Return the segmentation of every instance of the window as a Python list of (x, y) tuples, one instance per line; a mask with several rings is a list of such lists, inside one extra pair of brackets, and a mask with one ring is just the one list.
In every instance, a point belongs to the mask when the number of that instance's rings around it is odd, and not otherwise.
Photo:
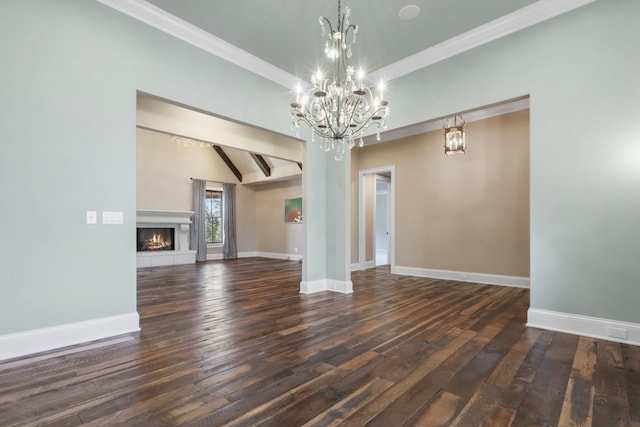
[(222, 243), (222, 191), (207, 190), (206, 193), (205, 207), (206, 211), (206, 222), (205, 226), (206, 240), (207, 244)]

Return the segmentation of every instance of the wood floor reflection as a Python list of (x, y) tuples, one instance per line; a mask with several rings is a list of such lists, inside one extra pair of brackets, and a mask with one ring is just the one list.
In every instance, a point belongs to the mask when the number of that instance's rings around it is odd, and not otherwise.
[(386, 266), (353, 273), (354, 295), (326, 293), (299, 295), (301, 265), (296, 262), (253, 258), (138, 270), (138, 310), (141, 317), (141, 333), (0, 363), (0, 425), (191, 426), (254, 425), (287, 426), (432, 426), (447, 425), (470, 426), (547, 425), (640, 426), (640, 351), (637, 347), (525, 327), (530, 291), (523, 289), (390, 275)]

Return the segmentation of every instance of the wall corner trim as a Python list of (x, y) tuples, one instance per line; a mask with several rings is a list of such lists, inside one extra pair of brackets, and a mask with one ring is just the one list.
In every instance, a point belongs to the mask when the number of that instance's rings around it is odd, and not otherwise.
[(528, 319), (527, 326), (532, 327), (560, 332), (606, 340), (621, 343), (640, 346), (640, 324), (614, 320), (539, 309), (531, 308), (528, 311)]
[(526, 288), (530, 287), (530, 277), (510, 276), (479, 273), (443, 270), (396, 266), (391, 269), (393, 274), (422, 277), (475, 283), (497, 285)]
[(327, 280), (328, 290), (329, 291), (340, 293), (349, 294), (353, 293), (353, 284), (351, 280), (347, 281), (343, 281), (331, 280)]
[(139, 331), (139, 316), (137, 312), (71, 323), (14, 333), (0, 336), (0, 360), (4, 360), (83, 343), (96, 340)]
[(349, 294), (353, 293), (353, 286), (352, 281), (341, 281), (330, 279), (318, 279), (320, 280), (308, 281), (302, 281), (300, 284), (300, 294), (310, 294), (325, 291), (337, 292), (338, 293)]
[(327, 290), (327, 279), (318, 279), (320, 280), (306, 281), (301, 281), (300, 286), (300, 294), (310, 294), (320, 292)]
[(376, 267), (375, 261), (367, 261), (362, 263), (352, 263), (350, 266), (351, 271), (357, 271), (364, 270)]

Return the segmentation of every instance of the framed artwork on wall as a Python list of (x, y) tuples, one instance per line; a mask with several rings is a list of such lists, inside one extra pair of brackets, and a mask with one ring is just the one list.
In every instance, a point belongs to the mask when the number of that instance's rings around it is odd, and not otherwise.
[(298, 198), (285, 199), (285, 223), (290, 224), (302, 224), (302, 197)]

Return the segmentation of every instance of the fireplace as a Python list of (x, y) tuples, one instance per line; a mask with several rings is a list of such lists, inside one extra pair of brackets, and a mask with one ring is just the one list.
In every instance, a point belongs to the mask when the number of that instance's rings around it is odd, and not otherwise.
[(154, 251), (165, 251), (169, 250), (171, 251), (175, 250), (174, 239), (175, 228), (137, 228), (137, 252)]
[(136, 210), (137, 238), (136, 256), (138, 268), (173, 265), (190, 264), (195, 264), (195, 250), (189, 249), (189, 236), (191, 221), (194, 211)]

